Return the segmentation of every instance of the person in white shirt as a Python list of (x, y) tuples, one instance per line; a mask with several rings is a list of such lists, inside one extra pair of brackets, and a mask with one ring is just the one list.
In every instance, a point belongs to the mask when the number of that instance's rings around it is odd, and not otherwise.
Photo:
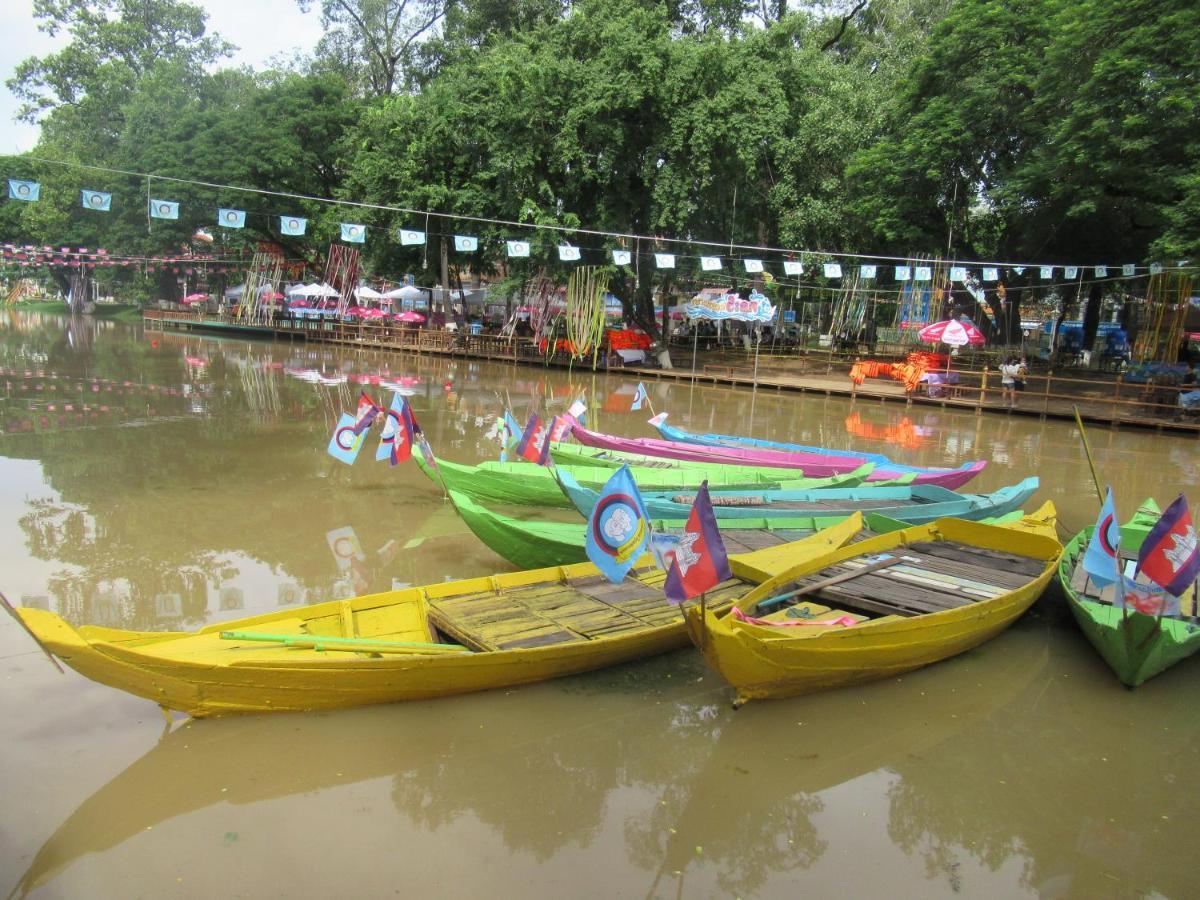
[(1014, 356), (1010, 356), (999, 368), (1001, 376), (1002, 398), (1001, 403), (1011, 408), (1016, 406), (1017, 396), (1016, 383), (1020, 375), (1021, 369), (1018, 359)]

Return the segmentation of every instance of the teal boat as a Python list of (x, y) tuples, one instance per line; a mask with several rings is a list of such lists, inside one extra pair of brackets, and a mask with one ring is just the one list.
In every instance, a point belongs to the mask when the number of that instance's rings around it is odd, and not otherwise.
[[(874, 512), (911, 524), (925, 524), (943, 516), (976, 520), (1001, 515), (1021, 508), (1037, 490), (1039, 482), (1035, 476), (988, 494), (964, 494), (934, 485), (883, 486), (865, 485), (816, 491), (768, 489), (736, 490), (709, 489), (715, 517), (724, 525), (726, 521), (741, 518), (781, 518), (804, 515), (834, 517), (844, 517), (856, 512)], [(641, 496), (649, 517), (653, 519), (687, 519), (695, 493), (642, 491)], [(557, 477), (563, 491), (583, 516), (588, 519), (599, 496), (598, 491), (578, 483), (566, 469), (557, 469)]]
[[(571, 504), (556, 482), (551, 469), (528, 462), (501, 463), (490, 461), (475, 465), (464, 465), (437, 458), (435, 472), (418, 453), (412, 456), (422, 470), (434, 483), (448, 491), (453, 490), (479, 501), (545, 507), (571, 508)], [(706, 477), (712, 484), (730, 487), (815, 490), (861, 484), (873, 469), (869, 464), (842, 475), (809, 479), (779, 479), (780, 469), (773, 481), (758, 481), (755, 475), (745, 476), (734, 467), (724, 472), (703, 472), (699, 470), (663, 469), (634, 470), (636, 483), (650, 490), (678, 491), (697, 490)], [(576, 483), (599, 491), (615, 471), (605, 467), (572, 466), (560, 468)]]
[[(1134, 688), (1200, 650), (1200, 626), (1197, 622), (1196, 588), (1194, 584), (1181, 600), (1181, 615), (1161, 618), (1134, 611), (1118, 609), (1113, 605), (1114, 586), (1100, 588), (1089, 579), (1080, 562), (1094, 530), (1092, 525), (1077, 534), (1067, 545), (1060, 563), (1058, 575), (1072, 613), (1084, 634), (1124, 685)], [(1120, 556), (1125, 565), (1136, 558), (1138, 549), (1159, 517), (1161, 511), (1151, 498), (1144, 502), (1130, 520), (1120, 526), (1121, 537)]]

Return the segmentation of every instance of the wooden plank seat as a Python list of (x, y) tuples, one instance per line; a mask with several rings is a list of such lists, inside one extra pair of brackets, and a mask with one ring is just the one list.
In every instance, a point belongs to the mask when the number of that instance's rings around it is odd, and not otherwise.
[[(600, 576), (590, 576), (552, 585), (542, 585), (430, 600), (430, 617), (437, 628), (459, 642), (478, 651), (534, 647), (563, 642), (589, 640), (661, 626), (680, 619), (680, 610), (666, 601), (661, 587), (666, 573), (654, 572), (613, 584)], [(746, 589), (742, 582), (730, 579), (709, 593), (710, 602), (716, 603), (732, 599)]]
[[(995, 551), (978, 550), (949, 542), (928, 542), (899, 548), (890, 555), (916, 558), (915, 562), (903, 559), (898, 563), (849, 578), (839, 583), (822, 587), (797, 598), (798, 602), (831, 604), (879, 615), (911, 616), (951, 609), (994, 597), (1027, 583), (1029, 577), (1040, 573), (1042, 565), (1035, 560)], [(865, 559), (855, 559), (809, 574), (786, 590), (798, 589), (842, 575), (849, 575), (870, 565)]]

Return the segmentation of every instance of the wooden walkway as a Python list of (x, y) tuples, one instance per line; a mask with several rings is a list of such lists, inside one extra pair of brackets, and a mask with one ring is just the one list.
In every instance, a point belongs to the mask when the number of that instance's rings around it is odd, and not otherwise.
[[(611, 370), (641, 378), (845, 397), (852, 399), (937, 407), (973, 412), (1073, 421), (1076, 405), (1084, 422), (1114, 427), (1126, 426), (1200, 436), (1200, 414), (1182, 415), (1176, 402), (1180, 388), (1123, 383), (1120, 377), (1080, 376), (1077, 370), (1031, 374), (1015, 408), (1003, 406), (998, 372), (955, 369), (960, 382), (907, 393), (899, 382), (871, 378), (859, 387), (851, 383), (847, 373), (854, 357), (821, 349), (801, 354), (761, 357), (756, 373), (751, 358), (742, 355), (732, 358), (705, 354), (697, 358), (697, 369), (627, 366)], [(146, 327), (220, 334), (235, 334), (280, 340), (339, 344), (354, 347), (488, 360), (505, 363), (585, 369), (588, 363), (559, 354), (547, 357), (530, 338), (506, 338), (495, 335), (466, 335), (385, 325), (357, 324), (284, 319), (271, 323), (247, 323), (187, 312), (147, 310), (143, 315)], [(692, 355), (683, 352), (677, 362), (690, 362)]]

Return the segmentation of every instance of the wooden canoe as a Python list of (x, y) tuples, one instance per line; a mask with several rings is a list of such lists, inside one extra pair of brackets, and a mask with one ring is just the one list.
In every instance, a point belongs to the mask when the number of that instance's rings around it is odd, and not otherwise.
[[(823, 476), (858, 467), (868, 462), (862, 455), (834, 456), (826, 453), (725, 446), (706, 446), (649, 438), (625, 438), (591, 431), (576, 424), (571, 433), (580, 444), (601, 449), (642, 454), (653, 457), (690, 461), (791, 469), (800, 469), (808, 476)], [(916, 477), (916, 483), (937, 485), (962, 484), (986, 467), (985, 460), (970, 463), (962, 470), (947, 470), (923, 472)], [(905, 474), (898, 471), (880, 470), (877, 466), (867, 481), (891, 481)]]
[[(541, 517), (527, 520), (505, 515), (473, 501), (470, 497), (455, 491), (449, 491), (450, 500), (470, 531), (497, 554), (521, 568), (545, 567), (586, 561), (585, 541), (586, 523), (549, 521)], [(732, 519), (720, 523), (722, 537), (730, 554), (754, 553), (794, 541), (844, 520), (844, 516), (797, 516), (783, 519), (759, 518)], [(984, 520), (989, 523), (1029, 528), (1029, 523), (1050, 523), (1042, 533), (1054, 534), (1055, 511), (1052, 503), (1048, 502), (1028, 517), (1020, 510)], [(863, 516), (866, 529), (874, 533), (884, 533), (906, 527), (908, 523), (875, 513), (867, 513)], [(659, 532), (681, 532), (687, 519), (651, 520), (652, 529)]]
[(797, 452), (833, 456), (849, 456), (865, 459), (875, 465), (877, 472), (873, 480), (882, 480), (889, 476), (904, 474), (915, 475), (917, 483), (935, 483), (946, 488), (957, 489), (977, 475), (986, 465), (986, 461), (973, 461), (954, 468), (938, 467), (918, 467), (895, 462), (883, 454), (855, 451), (843, 451), (797, 444), (714, 433), (696, 433), (672, 426), (663, 421), (654, 425), (664, 440), (679, 443), (719, 447), (758, 449), (785, 452)]
[[(1132, 610), (1124, 611), (1113, 606), (1114, 592), (1112, 585), (1101, 589), (1089, 579), (1080, 563), (1095, 527), (1090, 525), (1068, 542), (1057, 573), (1073, 616), (1086, 637), (1124, 685), (1133, 688), (1200, 651), (1200, 627), (1197, 622), (1196, 589), (1194, 583), (1181, 601), (1181, 615), (1160, 618)], [(1126, 561), (1136, 559), (1137, 551), (1160, 515), (1158, 505), (1150, 498), (1142, 504), (1132, 518), (1121, 526), (1121, 558)]]
[[(695, 603), (686, 608), (689, 631), (708, 663), (737, 690), (737, 705), (753, 699), (786, 697), (898, 675), (971, 649), (1007, 628), (1038, 598), (1055, 572), (1063, 548), (1057, 540), (1042, 534), (955, 519), (944, 519), (834, 548), (822, 557), (807, 559), (763, 583), (735, 603), (736, 610), (755, 621), (742, 620), (732, 611), (703, 610)], [(795, 589), (806, 593), (779, 601)], [(843, 624), (808, 625), (806, 621)]]
[[(844, 517), (854, 512), (873, 512), (913, 524), (929, 522), (941, 517), (951, 516), (975, 520), (1004, 514), (1021, 508), (1037, 490), (1039, 482), (1035, 476), (988, 494), (961, 494), (935, 485), (875, 486), (868, 484), (853, 487), (795, 491), (789, 489), (709, 490), (714, 512), (721, 523), (740, 518), (781, 518), (807, 515)], [(640, 493), (648, 515), (652, 519), (687, 519), (695, 493), (646, 490)], [(588, 519), (600, 495), (599, 491), (579, 485), (567, 470), (559, 469), (555, 474), (563, 491), (582, 515)]]
[[(526, 462), (485, 462), (475, 465), (465, 465), (437, 459), (437, 470), (433, 471), (420, 455), (416, 454), (414, 459), (425, 474), (440, 487), (467, 495), (478, 501), (544, 507), (570, 508), (571, 504), (556, 482), (550, 468)], [(791, 474), (777, 470), (774, 480), (752, 473), (744, 476), (736, 467), (724, 467), (724, 471), (708, 471), (701, 469), (635, 469), (635, 478), (639, 485), (651, 490), (694, 491), (708, 478), (713, 486), (736, 488), (819, 489), (861, 484), (872, 470), (868, 464), (855, 470), (826, 478), (792, 478)], [(565, 466), (564, 470), (579, 483), (593, 490), (600, 490), (615, 471), (610, 467)]]
[[(529, 683), (613, 665), (677, 648), (687, 643), (680, 611), (663, 600), (663, 572), (643, 565), (618, 585), (609, 583), (588, 563), (413, 587), (209, 625), (194, 632), (138, 632), (90, 626), (75, 628), (53, 612), (23, 607), (17, 614), (50, 652), (87, 677), (197, 717), (236, 713), (325, 709), (444, 696)], [(825, 530), (791, 546), (799, 558), (808, 558), (850, 539), (860, 528), (857, 520)], [(728, 603), (746, 591), (752, 582), (738, 564), (734, 577), (712, 593), (714, 603)]]

